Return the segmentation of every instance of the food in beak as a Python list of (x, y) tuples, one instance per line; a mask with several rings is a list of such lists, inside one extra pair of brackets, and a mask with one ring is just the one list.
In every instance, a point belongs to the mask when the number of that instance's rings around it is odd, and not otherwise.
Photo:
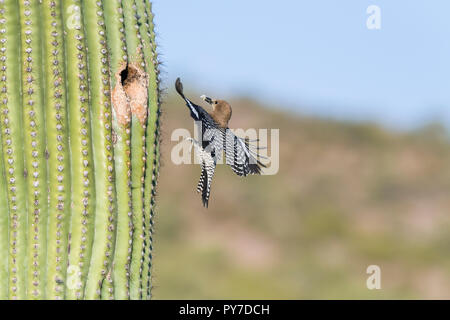
[(211, 104), (213, 103), (212, 99), (206, 96), (207, 95), (202, 95), (201, 98), (208, 103)]

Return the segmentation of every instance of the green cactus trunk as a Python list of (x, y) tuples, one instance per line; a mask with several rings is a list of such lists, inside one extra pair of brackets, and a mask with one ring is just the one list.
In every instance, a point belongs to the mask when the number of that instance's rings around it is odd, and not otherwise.
[(158, 64), (151, 2), (146, 0), (0, 0), (0, 281), (0, 299), (151, 299), (151, 285), (152, 236), (156, 185), (159, 166), (159, 129), (160, 97)]

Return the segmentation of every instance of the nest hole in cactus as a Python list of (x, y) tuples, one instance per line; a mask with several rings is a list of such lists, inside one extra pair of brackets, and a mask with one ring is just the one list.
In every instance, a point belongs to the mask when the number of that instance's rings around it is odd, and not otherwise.
[(148, 74), (138, 66), (134, 64), (126, 64), (116, 73), (117, 82), (113, 92), (113, 98), (116, 114), (121, 122), (128, 123), (130, 120), (130, 114), (136, 116), (139, 121), (143, 124), (145, 124), (147, 117), (148, 87)]

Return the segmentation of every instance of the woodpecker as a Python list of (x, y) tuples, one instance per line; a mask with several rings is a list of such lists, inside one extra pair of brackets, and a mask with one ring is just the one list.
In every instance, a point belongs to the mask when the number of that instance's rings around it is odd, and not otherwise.
[(225, 154), (226, 162), (237, 175), (242, 176), (246, 176), (250, 174), (261, 174), (261, 167), (266, 167), (258, 160), (261, 156), (251, 148), (250, 141), (236, 136), (227, 126), (232, 114), (232, 110), (230, 104), (223, 100), (212, 99), (204, 95), (200, 96), (204, 101), (211, 105), (212, 109), (209, 113), (206, 110), (190, 101), (183, 93), (183, 85), (178, 77), (175, 83), (176, 92), (184, 99), (193, 119), (201, 123), (201, 143), (190, 138), (188, 140), (192, 143), (201, 162), (202, 169), (200, 179), (197, 186), (197, 190), (202, 196), (203, 206), (208, 207), (212, 179), (214, 174), (217, 161), (221, 158), (222, 152)]

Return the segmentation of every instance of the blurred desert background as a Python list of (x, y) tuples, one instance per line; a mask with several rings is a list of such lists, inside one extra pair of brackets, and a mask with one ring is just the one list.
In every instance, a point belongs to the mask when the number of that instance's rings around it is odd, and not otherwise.
[[(212, 1), (208, 0), (153, 0), (162, 83), (166, 91), (162, 108), (162, 164), (159, 183), (153, 270), (155, 299), (235, 299), (239, 298), (304, 299), (450, 299), (450, 18), (450, 1), (390, 0), (305, 1), (285, 0)], [(199, 104), (201, 94), (230, 101), (234, 110), (230, 128), (279, 129), (280, 168), (277, 175), (239, 178), (227, 166), (219, 165), (214, 178), (209, 210), (204, 209), (196, 189), (200, 173), (199, 165), (174, 165), (170, 158), (171, 150), (177, 143), (170, 140), (173, 130), (183, 128), (193, 133), (193, 122), (183, 102), (173, 91), (176, 77), (181, 77), (187, 95)], [(374, 264), (381, 268), (381, 290), (368, 290), (366, 268)]]
[[(153, 276), (155, 285), (153, 293), (155, 299), (340, 299), (361, 298), (365, 299), (450, 298), (450, 159), (450, 142), (444, 128), (435, 123), (410, 131), (394, 132), (375, 124), (342, 122), (278, 111), (245, 99), (232, 100), (233, 113), (230, 128), (280, 128), (280, 169), (277, 175), (239, 178), (227, 166), (219, 165), (214, 178), (209, 209), (203, 208), (196, 187), (200, 172), (199, 165), (174, 165), (170, 159), (171, 148), (178, 142), (170, 142), (172, 130), (185, 127), (193, 133), (193, 123), (183, 102), (170, 94), (163, 105), (162, 162), (158, 192)], [(366, 286), (366, 267), (374, 264), (381, 267), (381, 290), (368, 290)], [(199, 94), (190, 94), (194, 101), (200, 102)]]

